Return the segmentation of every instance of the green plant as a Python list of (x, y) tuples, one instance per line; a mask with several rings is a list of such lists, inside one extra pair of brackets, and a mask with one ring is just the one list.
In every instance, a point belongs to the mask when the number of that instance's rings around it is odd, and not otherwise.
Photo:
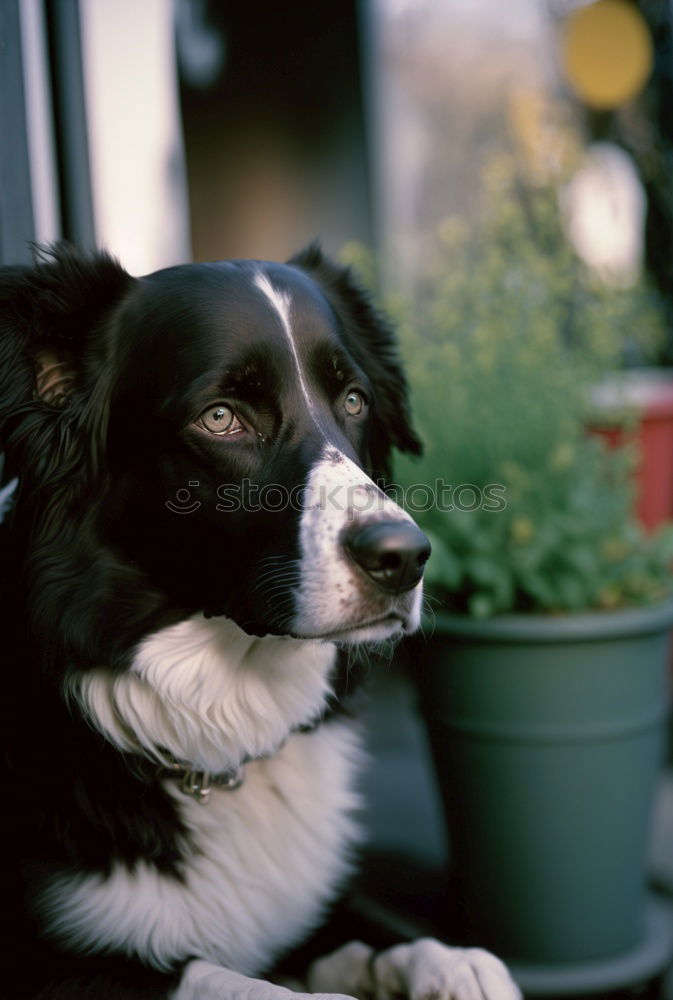
[(399, 461), (396, 475), (413, 501), (413, 484), (427, 483), (437, 495), (437, 480), (455, 487), (470, 483), (481, 496), (498, 483), (505, 508), (446, 509), (450, 504), (407, 505), (432, 538), (434, 553), (427, 570), (429, 585), (446, 607), (480, 617), (508, 611), (575, 611), (654, 601), (668, 591), (673, 540), (668, 532), (648, 538), (633, 518), (633, 454), (627, 449), (608, 451), (601, 441), (586, 434), (589, 385), (636, 350), (643, 357), (656, 344), (663, 323), (656, 302), (646, 288), (617, 289), (604, 286), (580, 264), (563, 236), (555, 193), (549, 188), (523, 187), (510, 161), (500, 159), (489, 178), (487, 205), (480, 223), (470, 230), (458, 222), (445, 223), (439, 233), (434, 270), (412, 304), (395, 303), (409, 366), (414, 412), (426, 450), (421, 462)]

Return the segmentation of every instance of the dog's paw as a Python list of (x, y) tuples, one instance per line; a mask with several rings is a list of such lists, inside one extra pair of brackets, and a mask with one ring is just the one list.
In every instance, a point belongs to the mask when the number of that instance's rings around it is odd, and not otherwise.
[(305, 984), (298, 981), (283, 977), (275, 981), (279, 987), (283, 988), (283, 996), (274, 994), (272, 1000), (357, 1000), (356, 997), (348, 996), (341, 992), (337, 993), (333, 992), (305, 992)]
[(464, 949), (447, 946), (433, 939), (421, 939), (377, 953), (360, 942), (353, 942), (314, 963), (309, 970), (308, 987), (316, 992), (341, 989), (359, 998), (373, 998), (377, 1000), (509, 1000), (521, 1000), (521, 993), (503, 963), (487, 951), (475, 948)]
[(391, 1000), (401, 995), (409, 1000), (520, 1000), (521, 993), (504, 964), (492, 954), (482, 949), (451, 947), (429, 938), (397, 946), (377, 954), (372, 961), (373, 992), (377, 1000)]
[(351, 941), (333, 952), (313, 962), (307, 971), (307, 985), (312, 995), (323, 995), (338, 990), (359, 999), (367, 994), (371, 997), (370, 978), (371, 959), (374, 954), (373, 949), (359, 941)]
[(355, 998), (346, 996), (341, 992), (323, 993), (316, 995), (296, 991), (293, 984), (283, 985), (249, 977), (206, 961), (197, 959), (189, 962), (185, 968), (177, 990), (171, 994), (170, 1000), (355, 1000)]
[(313, 992), (309, 993), (303, 992), (290, 991), (281, 998), (273, 994), (273, 1000), (358, 1000), (358, 997), (348, 996), (342, 993), (317, 993)]

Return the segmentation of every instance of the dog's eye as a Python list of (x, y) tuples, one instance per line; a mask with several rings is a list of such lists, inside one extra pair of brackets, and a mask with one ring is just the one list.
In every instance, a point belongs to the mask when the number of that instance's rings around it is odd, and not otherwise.
[(366, 402), (362, 394), (357, 391), (352, 391), (345, 397), (344, 406), (347, 413), (352, 416), (357, 416), (365, 409)]
[(237, 420), (234, 413), (228, 406), (222, 405), (210, 408), (202, 413), (196, 422), (211, 433), (220, 435), (230, 433), (241, 425)]

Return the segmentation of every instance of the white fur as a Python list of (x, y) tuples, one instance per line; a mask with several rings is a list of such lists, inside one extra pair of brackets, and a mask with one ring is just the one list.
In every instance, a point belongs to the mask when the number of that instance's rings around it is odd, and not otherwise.
[(259, 272), (255, 276), (254, 281), (255, 285), (266, 297), (276, 312), (281, 322), (282, 328), (291, 351), (301, 392), (305, 402), (314, 422), (318, 427), (318, 421), (312, 396), (308, 388), (292, 331), (291, 318), (291, 299), (288, 292), (282, 292), (275, 288), (267, 276)]
[(160, 748), (166, 748), (176, 759), (213, 774), (235, 769), (246, 759), (275, 753), (293, 728), (313, 722), (324, 708), (335, 652), (332, 644), (277, 637), (253, 638), (226, 617), (207, 620), (199, 615), (149, 636), (139, 647), (130, 670), (118, 674), (103, 667), (69, 679), (69, 693), (79, 704), (92, 724), (123, 751), (136, 751), (141, 747), (148, 756), (161, 760)]
[(182, 881), (159, 872), (150, 864), (139, 863), (132, 872), (118, 864), (109, 876), (65, 873), (56, 878), (39, 903), (49, 934), (77, 949), (116, 948), (128, 954), (137, 954), (159, 969), (194, 955), (245, 974), (258, 973), (280, 951), (315, 926), (350, 865), (349, 848), (358, 834), (353, 814), (359, 802), (353, 790), (353, 777), (362, 757), (355, 728), (333, 720), (310, 733), (294, 734), (275, 758), (248, 763), (244, 784), (235, 791), (214, 790), (209, 804), (205, 807), (180, 792), (177, 782), (166, 780), (188, 829), (193, 850), (184, 866)]
[[(409, 592), (399, 595), (387, 594), (367, 579), (346, 554), (342, 541), (342, 534), (355, 519), (364, 524), (371, 520), (412, 520), (356, 464), (334, 447), (326, 445), (308, 480), (300, 526), (300, 584), (297, 595), (297, 610), (292, 629), (296, 634), (307, 636), (324, 636), (352, 641), (368, 641), (388, 638), (396, 633), (413, 631), (419, 626), (422, 595), (422, 582)], [(364, 624), (389, 617), (394, 616), (377, 624)]]

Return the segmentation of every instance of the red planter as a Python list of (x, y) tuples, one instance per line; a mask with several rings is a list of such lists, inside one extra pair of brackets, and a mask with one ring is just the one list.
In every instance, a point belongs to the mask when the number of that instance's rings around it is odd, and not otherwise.
[[(637, 513), (642, 525), (651, 530), (665, 521), (673, 519), (673, 375), (664, 370), (648, 369), (618, 373), (595, 390), (594, 399), (599, 416), (589, 430), (603, 437), (613, 447), (633, 442), (639, 450), (639, 461), (637, 470), (638, 490)], [(637, 416), (632, 429), (624, 429), (615, 425), (616, 416), (624, 413), (626, 407)]]

